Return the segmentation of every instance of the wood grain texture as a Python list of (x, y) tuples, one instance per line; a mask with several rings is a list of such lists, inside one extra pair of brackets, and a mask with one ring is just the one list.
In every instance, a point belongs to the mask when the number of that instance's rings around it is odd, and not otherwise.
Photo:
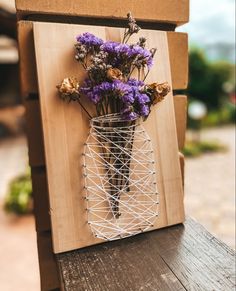
[(122, 240), (90, 247), (75, 251), (57, 255), (57, 260), (59, 264), (59, 269), (62, 276), (62, 285), (67, 291), (76, 290), (100, 290), (107, 291), (114, 290), (118, 291), (129, 290), (154, 290), (158, 291), (171, 290), (216, 290), (233, 291), (235, 287), (235, 253), (223, 243), (218, 240), (209, 233), (200, 225), (193, 220), (188, 218), (184, 224), (158, 230)]
[(164, 22), (173, 23), (177, 25), (188, 22), (189, 18), (189, 0), (154, 0), (150, 1), (144, 0), (139, 0), (138, 5), (136, 0), (128, 0), (121, 4), (120, 0), (113, 0), (112, 2), (108, 0), (91, 1), (91, 0), (86, 1), (80, 0), (75, 1), (71, 0), (66, 1), (60, 0), (42, 0), (37, 2), (33, 2), (26, 0), (16, 0), (16, 8), (19, 16), (27, 15), (31, 13), (38, 14), (59, 14), (79, 16), (90, 17), (106, 18), (125, 19), (128, 11), (132, 11), (132, 12), (136, 19), (140, 20), (156, 22)]
[(188, 290), (217, 290), (232, 291), (235, 287), (235, 252), (208, 232), (199, 224), (192, 219), (188, 219), (184, 226), (170, 229), (166, 231), (161, 232), (162, 234), (156, 241), (159, 252), (164, 261), (175, 274), (182, 284)]
[(47, 231), (51, 229), (50, 212), (49, 202), (48, 191), (48, 186), (47, 182), (46, 171), (44, 167), (43, 168), (39, 168), (31, 167), (31, 174), (33, 190), (34, 208), (34, 213), (36, 225), (36, 231), (38, 232)]
[(30, 100), (28, 99), (24, 101), (24, 105), (26, 110), (26, 127), (27, 135), (28, 147), (29, 163), (31, 167), (42, 166), (46, 165), (45, 164), (45, 157), (44, 150), (43, 137), (42, 130), (41, 115), (40, 111), (39, 102), (38, 100)]
[(47, 291), (56, 289), (60, 287), (60, 276), (56, 259), (55, 255), (53, 254), (52, 245), (52, 241), (51, 232), (39, 232), (41, 233), (37, 233), (37, 238), (38, 254), (40, 273), (40, 277), (41, 291)]
[(187, 121), (187, 96), (183, 95), (175, 95), (174, 98), (175, 115), (176, 121), (177, 134), (179, 150), (182, 150), (184, 146), (185, 142), (185, 138)]
[[(38, 87), (36, 67), (34, 47), (33, 34), (33, 22), (29, 21), (18, 21), (18, 37), (19, 43), (20, 61), (20, 65), (21, 85), (22, 97), (27, 98), (30, 93), (38, 93)], [(171, 68), (172, 82), (172, 86), (174, 90), (186, 88), (188, 81), (188, 52), (187, 35), (183, 33), (175, 32), (167, 32), (169, 51), (170, 62)]]
[(17, 23), (18, 36), (19, 56), (20, 71), (21, 89), (21, 93), (22, 97), (26, 98), (31, 93), (38, 93), (38, 88), (36, 68), (36, 64), (34, 48), (33, 35), (33, 26), (32, 22), (26, 21), (21, 21)]
[[(34, 33), (41, 107), (49, 191), (54, 251), (57, 253), (101, 242), (101, 240), (94, 238), (86, 221), (86, 206), (83, 197), (82, 159), (83, 146), (88, 134), (88, 121), (80, 107), (74, 104), (65, 104), (58, 98), (55, 86), (66, 76), (76, 76), (81, 80), (84, 76), (73, 57), (73, 48), (74, 38), (77, 34), (87, 31), (91, 32), (104, 39), (111, 37), (116, 39), (120, 38), (121, 33), (120, 29), (75, 25), (40, 23), (34, 23)], [(160, 215), (153, 228), (158, 228), (182, 222), (184, 218), (182, 182), (178, 153), (178, 147), (174, 111), (173, 98), (172, 93), (157, 107), (153, 110), (149, 119), (143, 124), (152, 140), (155, 151), (155, 156), (157, 163), (158, 182), (160, 195)], [(143, 31), (148, 40), (148, 47), (158, 47), (158, 55), (155, 66), (149, 75), (149, 82), (159, 82), (168, 81), (171, 85), (171, 79), (167, 38), (167, 34), (163, 32)]]
[(185, 159), (184, 155), (180, 152), (179, 153), (179, 159), (181, 171), (182, 181), (183, 188), (184, 190), (185, 180)]
[(171, 67), (171, 73), (174, 78), (174, 83), (173, 89), (186, 89), (188, 85), (189, 71), (188, 45), (188, 34), (184, 33), (180, 33), (176, 34), (176, 32), (168, 32), (168, 36), (169, 52)]

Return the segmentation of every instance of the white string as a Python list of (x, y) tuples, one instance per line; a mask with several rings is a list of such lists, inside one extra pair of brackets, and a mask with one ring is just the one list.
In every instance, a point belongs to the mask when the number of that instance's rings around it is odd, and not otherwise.
[(105, 240), (113, 240), (137, 234), (147, 230), (153, 226), (158, 215), (158, 203), (159, 205), (156, 179), (154, 155), (151, 140), (144, 129), (139, 122), (123, 120), (119, 114), (112, 114), (91, 119), (91, 125), (90, 134), (84, 148), (84, 167), (85, 189), (87, 205), (88, 222), (94, 235)]

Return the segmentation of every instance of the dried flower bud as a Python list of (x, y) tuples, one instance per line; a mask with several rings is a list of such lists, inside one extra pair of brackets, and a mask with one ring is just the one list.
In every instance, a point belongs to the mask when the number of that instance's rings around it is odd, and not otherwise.
[(79, 98), (79, 84), (76, 78), (72, 78), (67, 78), (63, 79), (62, 83), (56, 86), (60, 94), (60, 97), (64, 100), (68, 99), (68, 101), (70, 101), (74, 100), (74, 101)]
[(152, 58), (153, 58), (157, 50), (156, 48), (152, 48), (151, 50), (150, 48), (150, 52), (152, 56)]
[(146, 42), (146, 38), (144, 37), (140, 37), (138, 43), (137, 41), (137, 45), (141, 46), (139, 47), (145, 48)]
[(115, 68), (109, 68), (107, 71), (107, 78), (110, 80), (122, 80), (123, 78), (122, 73), (119, 69)]
[(131, 35), (138, 32), (141, 28), (137, 25), (135, 20), (132, 16), (130, 12), (127, 15), (128, 20), (129, 34)]
[(154, 83), (147, 85), (147, 91), (149, 91), (153, 98), (153, 100), (152, 101), (153, 105), (159, 103), (157, 102), (161, 102), (164, 98), (170, 91), (171, 90), (170, 85), (166, 82), (160, 84)]
[(83, 62), (85, 58), (88, 53), (88, 50), (86, 46), (82, 44), (78, 43), (76, 43), (75, 46), (76, 51), (75, 55), (75, 59), (80, 62)]

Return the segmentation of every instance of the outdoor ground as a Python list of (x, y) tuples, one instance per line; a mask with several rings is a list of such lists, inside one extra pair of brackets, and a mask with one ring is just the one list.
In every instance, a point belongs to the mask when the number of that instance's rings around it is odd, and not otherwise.
[[(195, 218), (206, 227), (209, 231), (235, 249), (235, 229), (234, 225), (235, 213), (235, 155), (234, 148), (235, 128), (231, 126), (214, 129), (204, 130), (202, 134), (202, 138), (207, 139), (215, 139), (228, 146), (228, 152), (209, 154), (196, 158), (186, 159), (185, 178), (185, 205), (187, 215), (191, 216)], [(0, 252), (0, 290), (9, 291), (23, 291), (28, 290), (36, 291), (40, 290), (39, 285), (39, 277), (37, 256), (36, 239), (34, 227), (34, 221), (32, 216), (27, 216), (20, 218), (7, 216), (0, 207), (0, 239), (1, 243)], [(13, 139), (6, 139), (0, 142), (0, 205), (2, 202), (7, 188), (7, 184), (11, 178), (18, 174), (23, 172), (27, 164), (27, 149), (25, 137), (20, 137)]]

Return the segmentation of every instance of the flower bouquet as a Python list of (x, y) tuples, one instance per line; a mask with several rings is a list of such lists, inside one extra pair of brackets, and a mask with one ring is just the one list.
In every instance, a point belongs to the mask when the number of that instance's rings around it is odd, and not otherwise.
[[(141, 125), (141, 120), (145, 121), (148, 117), (153, 106), (160, 102), (170, 92), (170, 87), (167, 82), (160, 84), (156, 83), (146, 84), (145, 81), (153, 64), (153, 59), (156, 52), (156, 48), (146, 49), (146, 38), (140, 37), (138, 42), (134, 44), (128, 43), (132, 35), (138, 33), (140, 29), (132, 15), (128, 13), (128, 26), (125, 30), (122, 42), (105, 41), (87, 32), (77, 36), (75, 47), (75, 58), (86, 72), (86, 77), (82, 84), (79, 84), (76, 78), (66, 78), (57, 87), (62, 99), (69, 102), (74, 101), (80, 104), (90, 120), (91, 129), (89, 138), (85, 145), (84, 158), (85, 177), (88, 183), (84, 186), (90, 193), (91, 201), (103, 200), (103, 206), (99, 205), (97, 213), (94, 209), (94, 222), (102, 214), (104, 224), (110, 216), (111, 220), (120, 220), (122, 216), (120, 205), (122, 195), (129, 197), (129, 201), (137, 201), (137, 192), (155, 192), (150, 190), (148, 179), (153, 170), (150, 172), (147, 163), (153, 169), (154, 162), (152, 155), (153, 150), (148, 136)], [(96, 109), (96, 116), (91, 115), (92, 110), (83, 104), (82, 98), (87, 98)], [(127, 208), (129, 212), (138, 206), (132, 202)], [(100, 225), (97, 228), (97, 235), (104, 238), (108, 236), (102, 235)], [(145, 184), (146, 190), (141, 190), (143, 184)], [(126, 229), (127, 234), (133, 232)], [(109, 205), (104, 206), (104, 200)], [(138, 208), (135, 215), (136, 220)]]

